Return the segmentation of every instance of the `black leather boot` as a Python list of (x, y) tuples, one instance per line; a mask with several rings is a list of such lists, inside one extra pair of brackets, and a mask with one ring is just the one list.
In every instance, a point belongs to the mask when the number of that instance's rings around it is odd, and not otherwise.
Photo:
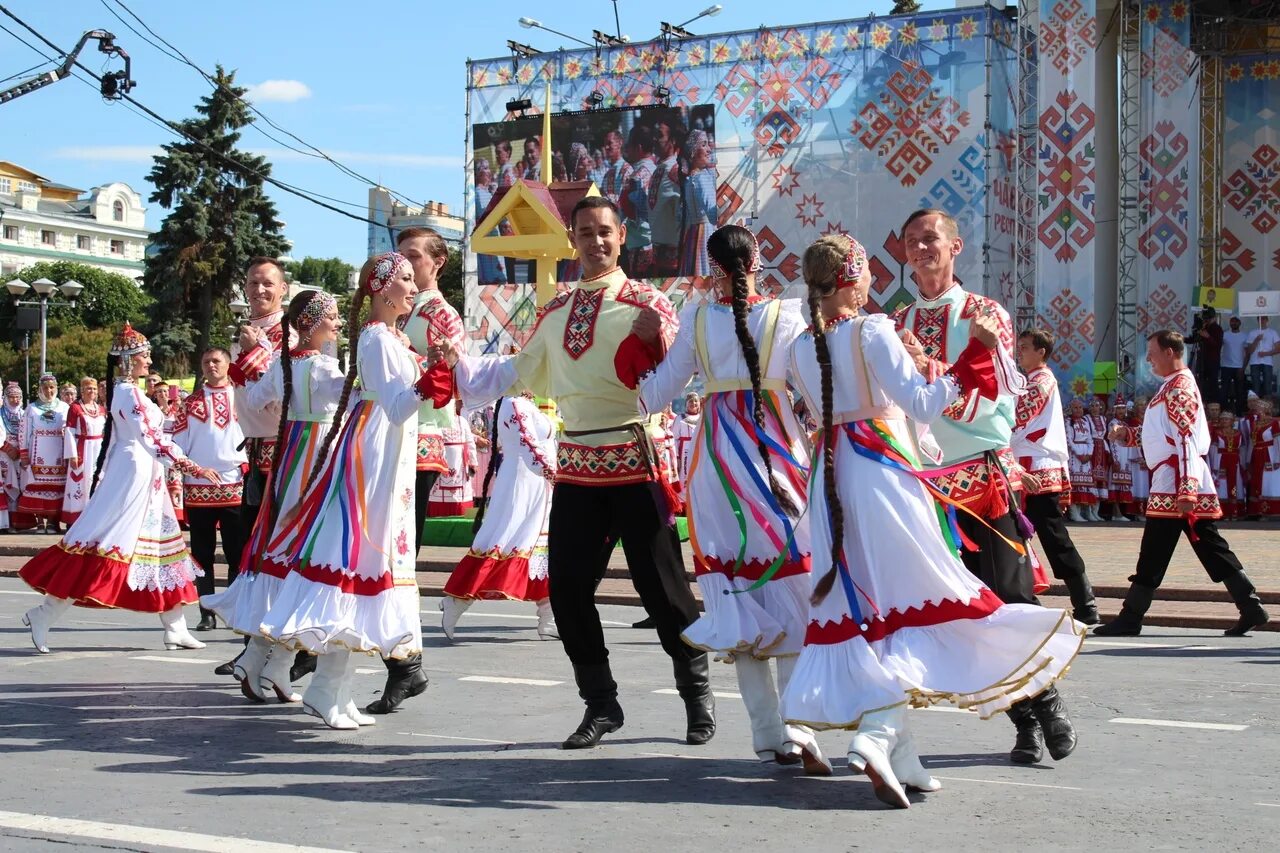
[(1068, 591), (1072, 605), (1074, 619), (1086, 625), (1097, 625), (1100, 621), (1094, 594), (1088, 578), (1083, 576), (1064, 579), (1063, 583)]
[(216, 617), (213, 611), (206, 610), (202, 609), (200, 620), (193, 630), (202, 632), (205, 631), (215, 630), (217, 626)]
[(1139, 636), (1142, 629), (1142, 619), (1152, 603), (1155, 591), (1153, 588), (1133, 582), (1131, 577), (1131, 585), (1125, 599), (1121, 612), (1116, 619), (1092, 629), (1093, 636), (1111, 637)]
[(1043, 758), (1043, 744), (1041, 730), (1029, 700), (1023, 700), (1011, 706), (1006, 713), (1015, 726), (1017, 733), (1014, 746), (1010, 753), (1010, 761), (1020, 764), (1036, 764)]
[(389, 714), (396, 710), (405, 699), (421, 694), (426, 690), (429, 682), (427, 675), (422, 670), (420, 653), (402, 660), (390, 659), (385, 660), (388, 676), (382, 697), (368, 704), (365, 709), (369, 714)]
[(1055, 686), (1051, 686), (1031, 700), (1031, 705), (1044, 737), (1045, 744), (1052, 758), (1056, 761), (1064, 759), (1073, 752), (1077, 744), (1077, 738), (1066, 707)]
[(673, 665), (677, 690), (685, 703), (687, 720), (686, 742), (691, 745), (701, 745), (710, 741), (715, 734), (716, 728), (714, 697), (710, 688), (708, 657), (704, 652), (691, 659), (675, 659)]
[(308, 674), (315, 672), (318, 660), (317, 656), (311, 654), (305, 651), (299, 650), (295, 656), (294, 662), (290, 669), (290, 683), (299, 681)]
[(1245, 636), (1251, 631), (1268, 623), (1269, 615), (1264, 608), (1253, 584), (1243, 572), (1237, 572), (1225, 578), (1223, 582), (1239, 610), (1240, 617), (1235, 626), (1224, 631), (1224, 636), (1235, 637)]
[(574, 673), (580, 696), (588, 703), (582, 720), (578, 727), (562, 744), (562, 749), (582, 749), (595, 747), (604, 735), (619, 730), (625, 721), (623, 711), (617, 700), (617, 686), (612, 677), (608, 663), (574, 666)]

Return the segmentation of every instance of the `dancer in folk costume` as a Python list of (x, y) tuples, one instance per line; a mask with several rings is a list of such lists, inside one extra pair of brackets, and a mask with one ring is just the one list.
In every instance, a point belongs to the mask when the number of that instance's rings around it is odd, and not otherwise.
[(1259, 400), (1250, 426), (1249, 439), (1248, 485), (1249, 489), (1248, 515), (1264, 518), (1280, 517), (1280, 424), (1275, 417), (1269, 400)]
[(549, 597), (547, 534), (556, 456), (555, 427), (551, 420), (539, 411), (530, 393), (500, 398), (489, 442), (493, 450), (481, 490), (485, 499), (475, 519), (473, 544), (449, 576), (441, 603), (443, 631), (452, 642), (459, 617), (478, 599), (503, 599), (535, 602), (537, 608), (539, 637), (544, 640), (557, 638)]
[(1166, 572), (1181, 535), (1186, 534), (1196, 556), (1212, 580), (1224, 584), (1241, 615), (1236, 625), (1223, 632), (1227, 636), (1242, 636), (1266, 623), (1269, 618), (1253, 585), (1215, 523), (1222, 514), (1214, 478), (1205, 457), (1209, 450), (1208, 430), (1197, 382), (1184, 361), (1185, 346), (1182, 334), (1164, 329), (1148, 336), (1146, 357), (1155, 375), (1164, 381), (1146, 409), (1141, 437), (1125, 427), (1116, 427), (1115, 436), (1133, 445), (1139, 440), (1153, 477), (1138, 561), (1120, 614), (1112, 621), (1095, 629), (1098, 636), (1135, 636), (1141, 633), (1143, 619)]
[(60, 519), (69, 526), (77, 520), (91, 495), (93, 469), (101, 448), (107, 413), (97, 396), (97, 380), (91, 377), (84, 377), (80, 384), (80, 399), (70, 405), (67, 417), (66, 437), (67, 443), (67, 477)]
[(457, 365), (453, 374), (443, 373), (442, 380), (456, 379), (464, 399), (479, 401), (498, 397), (514, 386), (555, 398), (563, 418), (549, 529), (549, 580), (557, 627), (586, 709), (580, 725), (562, 745), (567, 749), (589, 748), (625, 723), (594, 597), (612, 549), (620, 538), (633, 581), (673, 666), (676, 688), (686, 708), (686, 742), (706, 744), (715, 733), (714, 701), (709, 681), (707, 656), (681, 641), (681, 634), (697, 617), (697, 605), (686, 578), (672, 512), (677, 500), (659, 474), (654, 452), (642, 423), (634, 390), (641, 375), (655, 366), (674, 338), (679, 323), (667, 297), (647, 284), (627, 278), (617, 262), (628, 232), (615, 205), (601, 195), (581, 199), (569, 215), (569, 239), (583, 260), (584, 280), (547, 304), (525, 349), (513, 358), (463, 357), (454, 349), (440, 346), (430, 357)]
[(1097, 498), (1094, 487), (1093, 462), (1094, 437), (1092, 427), (1086, 414), (1083, 400), (1077, 397), (1071, 400), (1065, 424), (1065, 431), (1068, 447), (1068, 468), (1070, 479), (1071, 504), (1068, 517), (1074, 523), (1094, 521), (1090, 508), (1096, 508)]
[(850, 769), (868, 774), (880, 800), (902, 809), (910, 805), (902, 788), (936, 792), (941, 786), (920, 763), (907, 722), (907, 706), (949, 701), (987, 718), (1046, 690), (1065, 673), (1082, 644), (1085, 630), (1064, 613), (1029, 604), (1006, 604), (961, 563), (955, 511), (971, 512), (932, 484), (920, 469), (920, 448), (932, 445), (919, 425), (939, 420), (956, 400), (992, 402), (1015, 391), (1020, 379), (1001, 341), (1002, 319), (980, 312), (969, 323), (972, 337), (943, 375), (928, 383), (885, 316), (860, 316), (871, 280), (864, 249), (846, 235), (830, 235), (809, 246), (802, 261), (814, 327), (791, 348), (795, 384), (810, 408), (823, 416), (816, 452), (822, 455), (809, 483), (815, 583), (804, 648), (782, 701), (785, 717), (820, 729), (856, 729), (848, 754)]
[(441, 436), (447, 469), (436, 479), (431, 491), (427, 511), (429, 517), (454, 517), (463, 515), (473, 507), (474, 497), (472, 482), (476, 469), (476, 451), (475, 438), (468, 421), (461, 414), (462, 400), (454, 400), (452, 417), (441, 430)]
[(0, 409), (0, 419), (3, 423), (5, 436), (0, 451), (0, 486), (4, 493), (6, 507), (2, 527), (4, 532), (12, 532), (33, 527), (35, 523), (34, 519), (22, 516), (17, 510), (21, 489), (21, 470), (19, 444), (25, 421), (26, 411), (21, 386), (11, 381), (5, 385), (3, 405)]
[(307, 290), (296, 295), (281, 318), (280, 353), (258, 380), (248, 382), (236, 395), (240, 410), (257, 412), (277, 402), (281, 411), (262, 505), (243, 551), (239, 574), (222, 593), (202, 596), (202, 606), (222, 617), (227, 626), (248, 638), (247, 648), (234, 664), (233, 673), (247, 699), (260, 703), (273, 693), (280, 702), (299, 702), (302, 698), (290, 689), (295, 656), (285, 646), (275, 646), (259, 633), (276, 591), (288, 573), (288, 565), (263, 560), (267, 542), (280, 519), (288, 519), (299, 502), (305, 484), (312, 478), (319, 456), (318, 449), (333, 418), (345, 379), (337, 360), (326, 352), (335, 342), (342, 323), (335, 298), (326, 292)]
[(65, 427), (69, 406), (57, 397), (58, 387), (56, 377), (47, 373), (40, 377), (37, 399), (27, 407), (23, 428), (19, 435), (19, 450), (22, 469), (22, 489), (17, 508), (20, 513), (31, 516), (44, 523), (44, 533), (56, 533), (65, 491), (67, 465)]
[[(751, 231), (733, 224), (715, 231), (707, 241), (716, 298), (713, 302), (687, 306), (681, 314), (680, 329), (663, 362), (640, 384), (641, 403), (652, 411), (665, 405), (698, 372), (705, 378), (706, 406), (693, 439), (686, 488), (690, 543), (705, 613), (683, 631), (686, 642), (734, 664), (741, 693), (751, 720), (753, 748), (760, 760), (805, 764), (808, 773), (831, 773), (810, 730), (785, 724), (779, 712), (779, 693), (785, 689), (803, 642), (808, 607), (810, 555), (808, 525), (801, 519), (808, 462), (806, 442), (785, 397), (789, 347), (805, 328), (798, 302), (757, 295), (755, 278), (761, 267), (759, 248)], [(777, 659), (777, 688), (769, 660)]]
[[(1015, 543), (1029, 538), (1034, 531), (1014, 505), (1013, 492), (1021, 471), (1009, 449), (1016, 412), (1016, 397), (1003, 393), (994, 401), (967, 394), (950, 406), (932, 428), (942, 452), (941, 463), (926, 462), (932, 484), (972, 512), (959, 514), (956, 525), (970, 544), (961, 554), (963, 563), (1005, 603), (1038, 604), (1033, 564)], [(956, 221), (943, 210), (923, 209), (910, 214), (903, 226), (905, 253), (921, 294), (914, 303), (894, 313), (900, 330), (911, 330), (915, 340), (909, 348), (932, 379), (958, 358), (966, 345), (969, 320), (977, 316), (995, 317), (1000, 323), (1002, 353), (1011, 354), (1015, 341), (1008, 313), (992, 299), (966, 292), (954, 276), (955, 260), (964, 247)], [(1018, 733), (1009, 759), (1018, 764), (1039, 762), (1045, 745), (1054, 761), (1067, 757), (1075, 749), (1076, 737), (1066, 706), (1055, 687), (1051, 685), (1036, 697), (1013, 704), (1008, 713)], [(1025, 381), (1015, 376), (1016, 391), (1025, 392)]]
[(479, 496), (475, 505), (482, 507), (485, 499), (484, 482), (494, 451), (491, 436), (494, 424), (494, 406), (490, 404), (472, 410), (467, 418), (468, 423), (474, 439), (476, 451), (476, 469), (472, 481), (472, 494)]
[[(1111, 521), (1129, 521), (1123, 510), (1133, 503), (1131, 459), (1135, 451), (1124, 443), (1107, 437), (1107, 445), (1109, 458), (1108, 479), (1108, 498), (1114, 507)], [(1108, 422), (1106, 435), (1111, 436), (1113, 426), (1127, 426), (1128, 405), (1122, 394), (1117, 393), (1111, 418)]]
[(1069, 453), (1057, 380), (1047, 364), (1056, 340), (1048, 329), (1033, 328), (1021, 333), (1018, 340), (1018, 361), (1027, 378), (1027, 392), (1018, 398), (1011, 448), (1022, 470), (1023, 510), (1035, 528), (1045, 557), (1055, 575), (1067, 587), (1076, 621), (1090, 626), (1099, 622), (1095, 599), (1083, 560), (1072, 540), (1061, 510), (1061, 499), (1070, 500), (1071, 486), (1067, 469)]
[(685, 395), (685, 412), (674, 421), (671, 431), (675, 447), (677, 480), (681, 485), (682, 492), (687, 490), (689, 464), (694, 446), (692, 441), (701, 420), (702, 399), (696, 392), (690, 392)]
[[(212, 569), (219, 535), (228, 567), (227, 581), (234, 584), (242, 557), (245, 533), (240, 514), (245, 474), (248, 468), (248, 458), (243, 449), (246, 442), (234, 410), (234, 390), (227, 375), (231, 360), (230, 352), (222, 347), (210, 347), (200, 356), (203, 384), (180, 405), (174, 432), (174, 442), (197, 465), (219, 472), (219, 482), (211, 484), (189, 475), (183, 476), (184, 506), (187, 516), (192, 554), (196, 561), (208, 570), (196, 583), (201, 596), (213, 595), (215, 587)], [(197, 631), (213, 630), (216, 626), (216, 614), (202, 606)]]
[[(1150, 494), (1151, 472), (1147, 469), (1145, 458), (1141, 452), (1131, 453), (1130, 462), (1133, 502), (1131, 506), (1135, 520), (1141, 521), (1145, 519), (1146, 504)], [(1137, 437), (1136, 448), (1141, 446), (1140, 435), (1147, 405), (1147, 397), (1140, 396), (1135, 398), (1129, 410), (1125, 424)]]
[[(153, 392), (152, 399), (162, 416), (162, 430), (167, 439), (172, 442), (177, 425), (179, 409), (175, 399), (168, 396), (168, 383), (161, 382)], [(165, 472), (165, 481), (175, 515), (184, 530), (187, 526), (182, 473), (170, 466)]]
[(1091, 461), (1091, 471), (1093, 478), (1093, 491), (1096, 501), (1088, 507), (1088, 520), (1098, 522), (1105, 520), (1100, 515), (1100, 506), (1109, 500), (1109, 478), (1112, 461), (1107, 436), (1108, 420), (1104, 413), (1104, 402), (1095, 395), (1088, 400), (1087, 416), (1093, 441)]
[(1220, 413), (1218, 428), (1214, 437), (1209, 459), (1217, 488), (1224, 519), (1234, 520), (1244, 515), (1246, 506), (1244, 487), (1244, 468), (1242, 462), (1242, 434), (1238, 429), (1236, 416), (1230, 410)]
[(689, 173), (683, 178), (682, 221), (682, 233), (680, 255), (680, 276), (706, 276), (712, 274), (711, 261), (707, 247), (707, 241), (718, 220), (717, 193), (717, 174), (714, 162), (713, 144), (705, 130), (693, 130), (685, 140), (685, 155), (689, 165)]
[(192, 463), (162, 432), (160, 411), (135, 384), (150, 369), (150, 344), (127, 323), (114, 340), (108, 360), (108, 376), (119, 366), (120, 378), (105, 402), (112, 416), (104, 429), (103, 448), (95, 464), (94, 479), (102, 478), (81, 515), (57, 544), (43, 551), (25, 565), (19, 574), (32, 588), (46, 595), (42, 604), (27, 612), (23, 619), (39, 652), (48, 654), (48, 631), (72, 604), (92, 608), (119, 608), (160, 615), (166, 649), (199, 649), (205, 646), (189, 634), (182, 607), (198, 600), (193, 582), (200, 570), (187, 550), (163, 481), (164, 468), (173, 467), (217, 483), (217, 474)]
[[(305, 707), (332, 728), (349, 729), (375, 722), (357, 708), (349, 692), (356, 652), (401, 660), (422, 654), (413, 529), (415, 462), (417, 428), (419, 361), (395, 321), (411, 312), (417, 292), (412, 264), (399, 252), (370, 257), (359, 273), (359, 285), (351, 305), (349, 340), (352, 357), (335, 416), (318, 451), (318, 471), (294, 511), (275, 529), (264, 559), (290, 568), (259, 628), (265, 638), (319, 655), (316, 672), (302, 698)], [(357, 376), (361, 384), (358, 399), (343, 418)], [(370, 320), (360, 327), (358, 317), (367, 300)]]

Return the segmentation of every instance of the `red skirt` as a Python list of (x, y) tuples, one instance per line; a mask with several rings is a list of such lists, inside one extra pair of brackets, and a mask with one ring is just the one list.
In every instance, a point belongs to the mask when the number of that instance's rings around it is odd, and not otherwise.
[(532, 579), (529, 575), (529, 561), (527, 557), (518, 556), (496, 557), (482, 554), (468, 553), (459, 563), (452, 573), (444, 589), (445, 593), (453, 597), (467, 599), (538, 601), (549, 596), (549, 578)]
[(162, 613), (177, 606), (197, 603), (199, 596), (194, 585), (188, 582), (181, 586), (166, 590), (154, 589), (133, 589), (128, 585), (129, 563), (96, 554), (68, 552), (60, 543), (44, 550), (30, 560), (19, 572), (19, 576), (35, 590), (59, 598), (72, 600), (78, 606), (94, 608), (116, 608), (145, 613)]

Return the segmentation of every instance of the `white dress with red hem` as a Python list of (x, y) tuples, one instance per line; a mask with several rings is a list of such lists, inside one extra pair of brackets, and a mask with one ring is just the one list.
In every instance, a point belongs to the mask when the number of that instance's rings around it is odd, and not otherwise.
[(66, 484), (67, 464), (65, 431), (69, 406), (57, 398), (48, 403), (38, 400), (28, 405), (23, 429), (20, 435), (19, 446), (23, 468), (22, 475), (22, 489), (17, 506), (18, 512), (56, 522), (60, 519)]
[(71, 404), (67, 418), (66, 435), (68, 447), (66, 488), (62, 504), (61, 519), (64, 524), (73, 524), (82, 512), (91, 494), (92, 477), (101, 448), (106, 413), (100, 404), (95, 404), (90, 409), (80, 402)]
[(549, 596), (547, 537), (552, 485), (543, 473), (554, 470), (556, 454), (555, 427), (531, 400), (519, 396), (503, 398), (497, 411), (500, 464), (492, 482), (485, 516), (471, 547), (453, 571), (443, 591), (448, 595), (464, 599), (505, 599), (537, 602)]
[(79, 517), (57, 544), (41, 552), (24, 566), (19, 575), (34, 589), (85, 607), (119, 608), (148, 613), (161, 613), (198, 600), (193, 581), (199, 573), (182, 536), (165, 483), (166, 468), (186, 464), (186, 458), (163, 432), (160, 409), (131, 382), (121, 382), (115, 387), (112, 402), (113, 432), (98, 486)]
[[(958, 395), (958, 385), (949, 374), (930, 384), (919, 375), (887, 318), (872, 316), (834, 324), (826, 333), (832, 364), (836, 485), (844, 517), (843, 562), (830, 594), (810, 611), (804, 649), (781, 702), (786, 720), (820, 729), (857, 728), (864, 714), (907, 703), (922, 705), (946, 700), (989, 717), (1023, 698), (1034, 696), (1064, 674), (1083, 643), (1084, 631), (1065, 611), (1004, 603), (963, 565), (953, 544), (944, 538), (945, 515), (918, 475), (920, 461), (913, 424), (936, 420)], [(823, 466), (815, 465), (810, 487), (814, 579), (820, 578), (831, 566), (831, 529), (826, 504)], [(793, 347), (794, 377), (811, 411), (822, 412), (820, 373), (811, 336), (805, 334)], [(968, 349), (956, 368), (973, 356)]]
[(704, 376), (706, 393), (696, 431), (690, 444), (688, 470), (683, 486), (695, 573), (705, 613), (684, 631), (684, 641), (729, 660), (738, 653), (760, 658), (799, 655), (808, 607), (810, 548), (807, 520), (787, 517), (772, 493), (757, 442), (766, 443), (775, 477), (802, 511), (809, 461), (803, 433), (785, 396), (789, 346), (806, 328), (797, 300), (755, 300), (748, 310), (747, 324), (759, 356), (765, 427), (759, 440), (753, 418), (752, 387), (736, 333), (730, 305), (712, 304), (685, 307), (676, 337), (663, 361), (640, 384), (641, 403), (650, 411), (660, 411), (682, 391), (695, 371)]
[(414, 386), (420, 375), (418, 362), (402, 332), (371, 322), (361, 331), (356, 351), (360, 389), (317, 479), (288, 519), (278, 523), (264, 558), (289, 570), (259, 628), (263, 637), (317, 654), (348, 650), (401, 659), (422, 651), (413, 529), (418, 396)]

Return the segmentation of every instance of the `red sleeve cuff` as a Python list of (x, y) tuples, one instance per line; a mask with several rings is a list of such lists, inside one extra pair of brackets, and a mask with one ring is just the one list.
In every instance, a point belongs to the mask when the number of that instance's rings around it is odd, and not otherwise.
[(998, 389), (993, 351), (975, 339), (971, 339), (958, 359), (947, 372), (961, 386), (961, 398), (972, 392), (991, 400), (996, 400)]
[(416, 394), (423, 400), (432, 403), (435, 408), (444, 408), (455, 397), (455, 388), (452, 371), (445, 361), (441, 360), (425, 369), (414, 386)]
[(664, 353), (659, 344), (648, 344), (633, 333), (623, 340), (615, 355), (614, 364), (617, 377), (630, 389), (636, 389), (642, 377), (653, 370), (662, 360)]
[(264, 373), (270, 361), (271, 353), (261, 346), (256, 346), (241, 353), (237, 358), (234, 363), (229, 366), (228, 375), (235, 385), (243, 387), (247, 382), (258, 380)]

